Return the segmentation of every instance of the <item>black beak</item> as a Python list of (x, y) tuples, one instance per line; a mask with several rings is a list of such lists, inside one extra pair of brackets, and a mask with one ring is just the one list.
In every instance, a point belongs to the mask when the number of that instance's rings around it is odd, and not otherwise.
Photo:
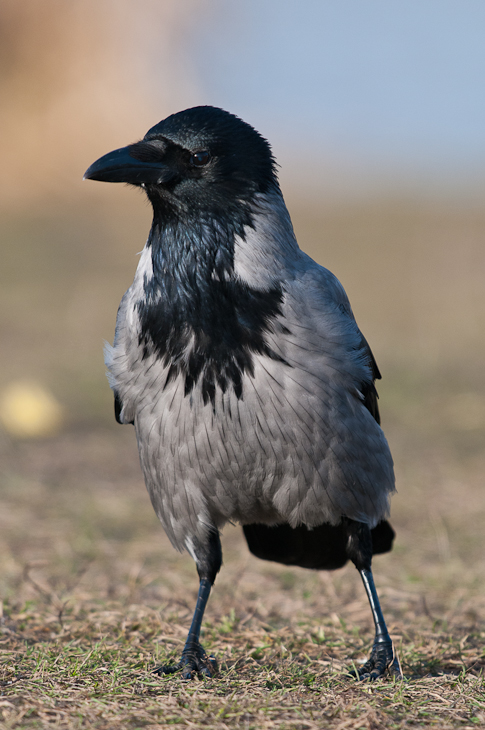
[[(122, 182), (135, 185), (150, 184), (162, 184), (167, 182), (175, 176), (175, 172), (161, 161), (146, 161), (147, 143), (142, 142), (112, 151), (95, 161), (86, 171), (83, 179), (88, 179), (109, 182)], [(154, 149), (151, 155), (152, 159), (161, 154)], [(138, 155), (143, 159), (137, 159)]]

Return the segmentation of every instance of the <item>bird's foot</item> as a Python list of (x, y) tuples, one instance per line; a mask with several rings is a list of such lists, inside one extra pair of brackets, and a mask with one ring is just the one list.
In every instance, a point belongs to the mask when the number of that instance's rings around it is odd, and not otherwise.
[(172, 674), (182, 670), (182, 678), (188, 680), (192, 679), (196, 674), (209, 678), (214, 677), (218, 671), (217, 661), (214, 656), (208, 656), (201, 645), (197, 642), (188, 647), (184, 648), (181, 659), (178, 663), (171, 665), (163, 665), (153, 670), (153, 673), (160, 675)]
[(360, 680), (366, 680), (373, 681), (384, 676), (387, 671), (392, 678), (398, 679), (402, 679), (402, 674), (399, 659), (394, 649), (391, 639), (388, 639), (374, 642), (369, 660), (356, 670), (351, 672), (351, 675)]

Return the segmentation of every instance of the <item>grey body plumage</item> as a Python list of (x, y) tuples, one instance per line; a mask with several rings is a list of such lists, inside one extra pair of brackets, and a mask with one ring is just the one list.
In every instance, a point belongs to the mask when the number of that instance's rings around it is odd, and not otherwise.
[[(341, 285), (331, 273), (319, 266), (298, 249), (290, 223), (278, 194), (257, 203), (260, 212), (245, 239), (236, 244), (235, 275), (252, 287), (264, 290), (275, 280), (285, 281), (282, 311), (266, 335), (267, 343), (282, 359), (277, 361), (264, 355), (254, 355), (254, 373), (243, 375), (243, 397), (237, 398), (233, 389), (216, 391), (215, 403), (204, 403), (200, 389), (185, 397), (183, 374), (164, 386), (169, 368), (153, 353), (141, 360), (139, 306), (145, 294), (142, 282), (153, 275), (150, 247), (144, 251), (133, 286), (127, 292), (120, 307), (114, 348), (107, 348), (106, 359), (112, 385), (124, 405), (122, 417), (135, 423), (143, 471), (154, 508), (174, 546), (181, 551), (194, 536), (201, 540), (212, 527), (221, 528), (226, 521), (302, 524), (312, 527), (326, 521), (337, 525), (343, 515), (373, 526), (388, 514), (388, 496), (394, 486), (391, 456), (381, 428), (363, 405), (360, 384), (372, 380), (369, 357)], [(274, 227), (267, 226), (265, 207), (276, 218)], [(245, 249), (260, 252), (260, 261), (254, 262)]]
[[(218, 533), (226, 522), (313, 528), (323, 525), (362, 525), (365, 535), (389, 515), (389, 496), (394, 490), (393, 460), (378, 421), (374, 378), (379, 377), (373, 356), (356, 323), (346, 293), (336, 277), (300, 251), (277, 181), (269, 145), (247, 124), (220, 109), (201, 107), (174, 115), (152, 129), (142, 142), (101, 158), (85, 174), (92, 179), (129, 182), (144, 187), (154, 208), (154, 222), (132, 285), (123, 297), (118, 313), (114, 345), (106, 347), (106, 363), (121, 423), (134, 423), (144, 477), (155, 510), (174, 547), (188, 550), (196, 561), (201, 579), (200, 618), (220, 563)], [(194, 669), (209, 674), (214, 670), (197, 641), (200, 621), (190, 635), (182, 661), (189, 676)], [(370, 570), (371, 546), (369, 555), (361, 565), (349, 547), (346, 552), (360, 570)], [(386, 655), (384, 669), (374, 661), (367, 674), (379, 676), (393, 660)], [(381, 652), (376, 626), (375, 654)], [(348, 545), (357, 531), (348, 527)]]

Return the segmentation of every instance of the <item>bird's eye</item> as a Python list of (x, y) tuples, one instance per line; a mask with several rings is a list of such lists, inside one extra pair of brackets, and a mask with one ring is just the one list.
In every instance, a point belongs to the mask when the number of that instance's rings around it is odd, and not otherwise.
[(207, 165), (210, 161), (211, 157), (209, 152), (206, 150), (202, 150), (192, 154), (190, 160), (191, 165), (197, 167), (201, 167)]

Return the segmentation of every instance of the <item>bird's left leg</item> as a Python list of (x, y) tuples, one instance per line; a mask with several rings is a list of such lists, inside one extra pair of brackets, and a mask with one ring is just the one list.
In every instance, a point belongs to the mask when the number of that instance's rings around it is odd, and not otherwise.
[(197, 538), (192, 539), (191, 552), (195, 558), (200, 581), (196, 606), (187, 638), (180, 661), (174, 665), (165, 665), (157, 668), (153, 671), (159, 675), (172, 673), (182, 670), (183, 679), (191, 679), (195, 673), (208, 677), (214, 676), (217, 672), (217, 663), (215, 658), (207, 655), (199, 641), (201, 626), (205, 609), (213, 583), (222, 563), (222, 551), (218, 532), (215, 530), (209, 533), (207, 540), (203, 545)]
[(359, 679), (367, 679), (374, 680), (384, 675), (387, 670), (394, 678), (401, 678), (402, 676), (399, 660), (395, 652), (392, 641), (388, 632), (376, 590), (371, 569), (372, 555), (372, 539), (370, 530), (367, 524), (345, 518), (343, 522), (346, 526), (348, 538), (347, 545), (347, 554), (358, 570), (361, 576), (371, 608), (375, 626), (375, 638), (369, 659), (357, 672)]

